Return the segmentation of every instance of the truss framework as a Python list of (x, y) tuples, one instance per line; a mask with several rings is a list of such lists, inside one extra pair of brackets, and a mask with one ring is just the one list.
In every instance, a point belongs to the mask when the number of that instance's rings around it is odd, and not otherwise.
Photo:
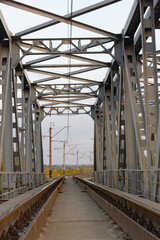
[[(154, 184), (150, 185), (150, 180), (144, 170), (144, 196), (154, 200), (160, 195), (159, 177), (156, 171), (160, 165), (159, 159), (160, 135), (159, 94), (160, 50), (156, 48), (155, 36), (159, 29), (160, 23), (159, 0), (135, 0), (127, 21), (120, 34), (116, 34), (75, 20), (74, 18), (118, 2), (121, 0), (106, 0), (64, 16), (14, 1), (0, 0), (1, 3), (39, 15), (52, 19), (51, 20), (20, 32), (12, 36), (1, 13), (0, 18), (0, 52), (1, 56), (0, 69), (1, 73), (0, 80), (0, 146), (1, 168), (5, 172), (20, 172), (39, 173), (43, 172), (43, 161), (41, 131), (41, 123), (45, 116), (50, 115), (75, 114), (88, 114), (94, 119), (94, 170), (112, 170), (126, 169), (155, 170), (154, 174), (149, 177), (154, 180)], [(27, 34), (35, 32), (60, 23), (66, 23), (91, 32), (93, 37), (61, 38), (26, 38)], [(97, 71), (107, 71), (104, 79), (96, 79)], [(28, 183), (32, 186), (32, 177)], [(116, 173), (113, 178), (117, 183)], [(129, 188), (127, 181), (124, 188)], [(100, 35), (94, 38), (95, 33)]]

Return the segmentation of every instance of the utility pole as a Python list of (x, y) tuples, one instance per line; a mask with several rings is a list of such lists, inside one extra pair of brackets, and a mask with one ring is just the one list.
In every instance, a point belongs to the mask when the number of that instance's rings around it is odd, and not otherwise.
[(50, 123), (49, 134), (49, 177), (52, 178), (52, 128)]
[(77, 175), (78, 173), (78, 149), (77, 151)]
[[(70, 126), (66, 126), (61, 129), (52, 136), (52, 131), (53, 127), (51, 127), (51, 125), (52, 123), (54, 127), (54, 122), (50, 122), (49, 135), (45, 136), (47, 135), (43, 135), (44, 139), (45, 137), (49, 137), (49, 177), (52, 178), (52, 142), (57, 142), (53, 140), (52, 141), (53, 137), (54, 137), (58, 134), (64, 129), (67, 127), (71, 127)], [(64, 142), (64, 168), (63, 172), (65, 172), (65, 142), (63, 141), (57, 141), (60, 142)]]
[(64, 145), (63, 158), (63, 175), (65, 175), (65, 142), (64, 140)]
[(92, 155), (92, 151), (90, 154), (90, 174), (91, 172), (91, 165)]

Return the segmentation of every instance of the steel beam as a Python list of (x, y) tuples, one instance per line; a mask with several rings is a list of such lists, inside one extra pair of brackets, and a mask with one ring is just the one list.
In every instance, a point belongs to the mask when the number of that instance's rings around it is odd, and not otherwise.
[[(69, 19), (71, 19), (85, 14), (99, 9), (101, 8), (115, 3), (120, 1), (122, 0), (107, 0), (103, 1), (99, 2), (101, 3), (97, 3), (85, 8), (76, 11), (71, 14), (68, 14), (64, 16), (64, 18)], [(18, 33), (16, 33), (15, 37), (18, 38), (19, 38), (24, 35), (26, 35), (45, 28), (48, 27), (52, 26), (59, 23), (59, 21), (53, 20), (47, 22), (31, 28), (25, 30)]]
[(57, 14), (52, 13), (47, 11), (24, 4), (14, 1), (5, 0), (1, 0), (0, 2), (7, 5), (21, 9), (36, 14), (59, 21), (64, 23), (71, 24), (74, 26), (85, 29), (86, 30), (96, 33), (100, 34), (101, 35), (107, 36), (113, 39), (114, 40), (120, 40), (118, 39), (122, 36), (119, 34), (114, 34), (110, 32), (85, 24), (71, 19), (71, 20), (61, 16)]
[[(28, 69), (29, 72), (33, 72), (41, 74), (54, 76), (58, 77), (72, 80), (76, 81), (91, 83), (96, 84), (94, 83), (98, 84), (101, 84), (101, 82), (96, 81), (88, 79), (77, 77), (69, 76), (63, 75), (65, 74), (60, 74), (52, 72), (44, 71), (32, 68), (28, 68)], [(34, 85), (36, 83), (40, 83), (40, 81), (34, 81)]]
[[(51, 54), (53, 55), (49, 56), (51, 55), (44, 57), (40, 58), (30, 61), (26, 62), (27, 65), (37, 64), (38, 63), (52, 59), (59, 57), (60, 56), (56, 54), (56, 55)], [(87, 49), (85, 48), (89, 49), (93, 47), (99, 46), (99, 42), (95, 41), (91, 44), (86, 44), (81, 46), (82, 49)], [(73, 52), (73, 54), (75, 53), (76, 55), (77, 49), (78, 48), (72, 48), (71, 51), (68, 52), (68, 50), (62, 53), (66, 54), (66, 56), (67, 58), (67, 55), (71, 55)], [(101, 44), (109, 43), (108, 42), (108, 40), (101, 40)], [(28, 46), (32, 46), (30, 45), (32, 44), (28, 45)]]

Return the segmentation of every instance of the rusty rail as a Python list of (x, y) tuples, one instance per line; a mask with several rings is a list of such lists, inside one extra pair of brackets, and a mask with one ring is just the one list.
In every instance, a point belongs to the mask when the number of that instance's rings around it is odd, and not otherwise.
[(59, 189), (63, 183), (65, 177), (61, 177), (56, 180), (52, 181), (49, 185), (45, 186), (41, 191), (35, 194), (31, 197), (8, 212), (3, 216), (1, 216), (0, 221), (0, 240), (17, 239), (36, 239), (39, 233), (40, 229), (43, 224), (44, 221), (47, 216), (50, 209), (54, 201)]
[[(77, 177), (75, 177), (76, 181), (80, 184), (82, 188), (86, 190), (88, 193), (107, 213), (133, 240), (140, 240), (144, 239), (148, 240), (156, 240), (160, 239), (160, 205), (158, 209), (151, 206), (142, 198), (135, 196), (132, 199), (132, 195), (118, 190), (112, 189), (103, 185), (99, 184)], [(153, 205), (158, 203), (153, 203)]]

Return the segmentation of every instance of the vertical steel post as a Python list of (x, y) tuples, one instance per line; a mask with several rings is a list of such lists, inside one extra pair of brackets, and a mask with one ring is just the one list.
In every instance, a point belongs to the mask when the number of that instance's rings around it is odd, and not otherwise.
[(92, 155), (92, 151), (90, 154), (90, 174), (91, 172), (91, 165)]
[[(143, 69), (144, 86), (145, 106), (145, 111), (146, 131), (147, 161), (147, 169), (153, 168), (155, 164), (156, 144), (158, 136), (157, 136), (159, 108), (158, 84), (157, 73), (156, 45), (155, 36), (155, 23), (154, 4), (154, 0), (140, 0), (140, 9), (141, 29), (142, 27), (141, 36), (142, 49)], [(152, 188), (154, 188), (151, 183), (154, 175), (150, 174), (151, 177), (147, 176), (148, 186), (148, 192), (147, 197), (152, 198), (151, 193), (152, 195)], [(146, 19), (145, 14), (147, 9), (151, 10), (150, 11), (150, 18)], [(149, 63), (151, 58), (152, 64)], [(153, 183), (156, 185), (158, 183)]]
[(78, 173), (78, 149), (77, 151), (77, 175)]
[[(154, 15), (153, 0), (149, 0), (145, 1), (140, 0), (140, 12), (142, 31), (141, 36), (142, 46), (143, 68), (144, 88), (145, 104), (145, 108), (146, 116), (145, 114), (146, 128), (146, 134), (147, 156), (147, 168), (151, 168), (154, 164), (154, 158), (153, 158), (156, 152), (157, 127), (158, 125), (159, 104), (158, 95), (158, 87), (157, 72), (156, 57), (155, 34), (155, 22)], [(148, 7), (149, 7), (151, 15), (152, 16), (148, 19), (145, 18), (145, 12)], [(152, 65), (151, 66), (148, 62), (148, 58), (153, 60), (152, 61)]]
[[(11, 68), (10, 63), (11, 65), (10, 53), (6, 59), (7, 60), (3, 60), (3, 70), (5, 69), (3, 77), (3, 79), (5, 82), (5, 89), (2, 90), (3, 91), (4, 90), (3, 113), (2, 118), (2, 122), (1, 141), (1, 158), (3, 155), (3, 171), (6, 172), (12, 172), (13, 170), (14, 165), (13, 152), (13, 146), (12, 123), (12, 89), (11, 72)], [(3, 75), (3, 71), (2, 72)]]
[(63, 158), (63, 175), (65, 175), (65, 142), (64, 140), (64, 145)]
[(110, 89), (106, 89), (105, 96), (105, 109), (104, 111), (106, 116), (105, 117), (105, 126), (106, 124), (105, 130), (106, 146), (105, 145), (106, 151), (106, 168), (107, 170), (111, 170), (112, 168), (112, 142), (111, 129), (112, 125), (111, 120), (111, 113), (110, 96)]
[(94, 124), (94, 171), (97, 171), (97, 167), (96, 154), (97, 156), (96, 150), (97, 152), (96, 147), (96, 115), (95, 113)]
[(43, 162), (42, 158), (43, 158), (42, 148), (41, 144), (42, 145), (41, 127), (41, 122), (43, 118), (42, 115), (43, 114), (42, 109), (37, 106), (36, 109), (36, 127), (35, 132), (36, 144), (35, 142), (36, 148), (36, 162), (37, 166), (36, 171), (38, 174), (43, 172), (43, 168), (42, 166)]
[(52, 129), (50, 126), (49, 131), (49, 177), (52, 178)]
[[(13, 172), (14, 163), (13, 160), (13, 145), (12, 124), (12, 85), (11, 66), (11, 62), (10, 47), (8, 46), (6, 47), (1, 47), (1, 61), (0, 66), (1, 76), (0, 78), (2, 87), (0, 97), (2, 110), (0, 111), (2, 115), (1, 114), (0, 133), (0, 169), (2, 166), (2, 171), (5, 172)], [(7, 175), (3, 175), (5, 176), (2, 176), (2, 193), (4, 192), (8, 192), (10, 187), (12, 187), (13, 181), (9, 187), (9, 181)], [(6, 200), (9, 196), (8, 194), (5, 196)]]

